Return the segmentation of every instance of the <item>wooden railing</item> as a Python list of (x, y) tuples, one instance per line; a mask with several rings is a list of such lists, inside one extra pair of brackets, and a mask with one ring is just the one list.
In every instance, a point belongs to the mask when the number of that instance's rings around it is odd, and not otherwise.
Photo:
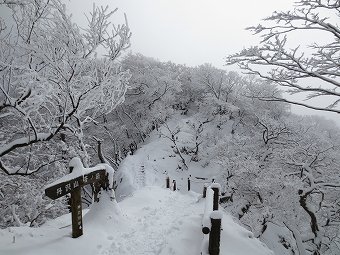
[(205, 197), (205, 207), (204, 214), (202, 220), (202, 231), (204, 236), (201, 247), (201, 255), (220, 255), (220, 242), (221, 230), (222, 214), (219, 210), (219, 197), (221, 186), (217, 183), (213, 183), (209, 186), (205, 184), (203, 191), (203, 197)]
[[(204, 214), (202, 220), (202, 231), (204, 235), (201, 247), (201, 255), (220, 255), (220, 242), (221, 232), (222, 214), (219, 208), (219, 198), (221, 186), (217, 183), (214, 182), (210, 184), (204, 184), (203, 191), (203, 198), (205, 198), (205, 205)], [(168, 176), (166, 179), (166, 187), (175, 191), (176, 189), (176, 182), (177, 181), (173, 180), (171, 188), (170, 178)], [(187, 183), (188, 187), (188, 191), (190, 191), (191, 187), (190, 179), (189, 177)]]

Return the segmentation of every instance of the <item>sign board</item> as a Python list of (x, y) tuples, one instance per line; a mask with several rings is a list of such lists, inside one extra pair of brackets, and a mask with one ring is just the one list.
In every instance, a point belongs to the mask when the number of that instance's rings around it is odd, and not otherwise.
[[(93, 184), (97, 192), (99, 192), (99, 188), (97, 191), (97, 187), (108, 188), (108, 180), (106, 170), (96, 170), (92, 172), (63, 182), (58, 183), (53, 186), (46, 188), (45, 191), (46, 196), (54, 200), (63, 196), (70, 193), (71, 195), (70, 201), (72, 218), (72, 237), (77, 238), (83, 234), (82, 215), (81, 191), (81, 187), (82, 187), (88, 184)], [(96, 199), (97, 195), (98, 194), (94, 194)]]
[(57, 184), (53, 186), (46, 189), (45, 188), (45, 193), (49, 198), (54, 199), (53, 200), (61, 197), (71, 192), (79, 187), (82, 187), (88, 184), (91, 184), (95, 182), (102, 182), (105, 178), (106, 174), (106, 170), (97, 170), (85, 175), (77, 177), (77, 178), (63, 182)]

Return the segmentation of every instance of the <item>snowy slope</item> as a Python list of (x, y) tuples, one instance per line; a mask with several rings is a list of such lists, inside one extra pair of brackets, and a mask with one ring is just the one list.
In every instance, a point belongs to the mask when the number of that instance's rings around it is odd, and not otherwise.
[[(201, 162), (190, 161), (190, 158), (184, 156), (190, 169), (186, 170), (177, 168), (181, 163), (178, 155), (174, 151), (172, 142), (161, 134), (168, 135), (168, 132), (163, 125), (158, 131), (154, 131), (146, 142), (132, 155), (127, 156), (120, 166), (116, 175), (116, 179), (117, 183), (123, 182), (123, 186), (119, 184), (116, 193), (118, 201), (131, 194), (131, 192), (144, 186), (164, 186), (166, 177), (169, 176), (171, 180), (176, 180), (177, 188), (183, 190), (187, 190), (187, 178), (190, 177), (191, 181), (191, 190), (201, 193), (205, 182), (211, 182), (211, 179), (216, 177), (221, 171), (220, 166), (216, 164), (210, 163), (208, 167), (203, 167)], [(168, 126), (174, 131), (178, 126), (181, 131), (177, 134), (179, 147), (187, 145), (193, 141), (192, 135), (192, 130), (188, 129), (186, 122), (191, 119), (180, 116), (168, 122)], [(203, 177), (207, 180), (202, 180)]]
[[(110, 201), (109, 194), (104, 193), (99, 203), (92, 206), (84, 217), (84, 235), (76, 239), (71, 239), (71, 215), (65, 215), (46, 224), (39, 228), (20, 227), (0, 230), (0, 255), (29, 254), (39, 255), (68, 254), (72, 255), (79, 254), (86, 255), (109, 254), (150, 254), (170, 255), (199, 254), (203, 236), (201, 229), (201, 223), (204, 210), (204, 200), (200, 196), (204, 182), (209, 181), (219, 173), (218, 166), (210, 165), (208, 169), (195, 162), (188, 162), (189, 170), (179, 169), (180, 159), (173, 151), (171, 140), (159, 136), (158, 132), (154, 132), (146, 143), (133, 155), (128, 156), (122, 163), (116, 175), (116, 180), (119, 184), (116, 192), (118, 203)], [(232, 217), (224, 212), (222, 223), (223, 230), (221, 236), (221, 255), (260, 255), (273, 254), (266, 246), (254, 237), (252, 233), (246, 230), (233, 221)], [(177, 125), (181, 125), (182, 131), (178, 134), (181, 145), (189, 141), (192, 134), (185, 127), (186, 119), (178, 119), (169, 123), (169, 127), (173, 128)], [(180, 190), (175, 192), (165, 189), (165, 176), (170, 176), (172, 180), (175, 179)], [(187, 192), (187, 179), (190, 175), (193, 191)], [(198, 179), (194, 177), (207, 178), (207, 180)], [(161, 128), (160, 132), (166, 132)]]
[[(40, 228), (13, 228), (0, 231), (0, 254), (6, 255), (23, 254), (42, 255), (51, 254), (80, 254), (84, 255), (103, 254), (158, 254), (162, 255), (171, 254), (199, 254), (203, 235), (201, 231), (201, 220), (204, 209), (204, 202), (197, 193), (191, 192), (184, 194), (167, 190), (163, 188), (147, 186), (137, 191), (130, 197), (119, 203), (120, 209), (113, 203), (105, 199), (89, 211), (84, 218), (84, 235), (77, 239), (71, 239), (70, 227), (60, 229), (60, 227), (70, 224), (70, 215), (66, 215)], [(221, 254), (229, 255), (261, 255), (272, 254), (261, 242), (254, 238), (251, 233), (233, 222), (230, 216), (225, 214), (223, 218), (223, 230), (221, 238)]]

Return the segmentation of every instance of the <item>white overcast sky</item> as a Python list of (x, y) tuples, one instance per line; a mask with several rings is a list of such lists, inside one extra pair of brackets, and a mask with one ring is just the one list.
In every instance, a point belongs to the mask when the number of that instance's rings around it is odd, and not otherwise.
[[(123, 12), (127, 14), (129, 25), (132, 32), (132, 43), (131, 50), (164, 61), (170, 60), (177, 63), (194, 66), (206, 63), (210, 63), (222, 69), (224, 57), (256, 42), (255, 38), (249, 31), (245, 31), (245, 27), (258, 24), (262, 18), (269, 16), (275, 10), (289, 9), (293, 4), (293, 0), (249, 0), (235, 1), (227, 0), (96, 0), (97, 5), (107, 5), (112, 9), (118, 7), (120, 11), (115, 15), (123, 21)], [(83, 15), (92, 9), (93, 0), (64, 0), (77, 21), (84, 22)]]

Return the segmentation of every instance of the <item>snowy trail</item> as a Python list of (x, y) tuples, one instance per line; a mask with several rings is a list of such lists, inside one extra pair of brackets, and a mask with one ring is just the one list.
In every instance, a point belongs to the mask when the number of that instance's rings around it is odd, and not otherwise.
[[(132, 197), (126, 199), (118, 204), (124, 213), (124, 227), (119, 229), (117, 232), (112, 231), (107, 238), (112, 242), (97, 252), (101, 255), (118, 255), (122, 254), (145, 255), (177, 255), (200, 254), (200, 249), (203, 236), (201, 229), (201, 222), (204, 210), (204, 205), (205, 201), (199, 194), (192, 192), (174, 192), (164, 188), (148, 186), (135, 192)], [(229, 215), (225, 214), (222, 221), (221, 244), (221, 254), (226, 255), (243, 255), (247, 254), (258, 255), (273, 255), (260, 241), (254, 238), (253, 234), (235, 223)]]
[[(195, 198), (191, 196), (184, 196), (175, 192), (169, 192), (165, 190), (159, 189), (155, 198), (155, 192), (150, 192), (154, 188), (147, 187), (142, 191), (135, 195), (133, 201), (123, 201), (120, 205), (123, 211), (125, 207), (129, 209), (129, 213), (126, 215), (129, 227), (117, 235), (111, 236), (119, 242), (113, 241), (109, 249), (102, 251), (103, 255), (120, 254), (155, 254), (159, 255), (174, 254), (199, 254), (199, 249), (201, 241), (200, 216), (196, 214), (200, 207), (197, 203)], [(196, 224), (195, 231), (198, 235), (187, 236), (185, 229), (194, 222)], [(188, 245), (181, 245), (181, 242), (192, 243), (190, 251), (183, 251), (177, 250), (172, 243), (176, 243), (180, 247), (184, 248)], [(143, 204), (135, 203), (137, 201), (143, 201)], [(149, 196), (153, 193), (153, 197)]]
[[(210, 162), (208, 167), (202, 166), (203, 162), (198, 162), (192, 161), (190, 156), (184, 155), (190, 168), (186, 170), (177, 168), (181, 165), (181, 159), (174, 151), (172, 142), (168, 139), (161, 136), (156, 131), (151, 134), (149, 139), (132, 155), (128, 155), (124, 160), (116, 173), (116, 179), (118, 183), (123, 179), (123, 184), (118, 186), (116, 190), (116, 194), (119, 202), (129, 195), (134, 191), (142, 188), (145, 186), (164, 186), (166, 177), (170, 177), (171, 181), (176, 180), (176, 185), (178, 189), (183, 191), (187, 190), (187, 178), (190, 177), (191, 181), (191, 190), (199, 193), (202, 192), (204, 183), (209, 182), (221, 172), (220, 165)], [(192, 135), (189, 131), (186, 123), (187, 119), (182, 116), (169, 124), (173, 130), (177, 124), (180, 126), (182, 131), (178, 134), (178, 138), (179, 147), (192, 146), (189, 139)], [(164, 130), (160, 133), (167, 133)]]
[(146, 175), (145, 171), (145, 167), (144, 166), (140, 166), (140, 169), (137, 170), (137, 173), (136, 173), (134, 182), (135, 186), (139, 188), (139, 189), (145, 186), (146, 184), (146, 179), (145, 175)]
[[(193, 192), (174, 192), (164, 188), (152, 186), (148, 186), (134, 192), (132, 196), (128, 197), (118, 204), (110, 201), (108, 195), (106, 201), (102, 201), (91, 208), (84, 218), (84, 235), (76, 239), (72, 239), (70, 227), (60, 228), (70, 224), (70, 215), (65, 215), (39, 228), (13, 228), (5, 230), (0, 230), (0, 255), (73, 255), (77, 254), (88, 255), (188, 255), (200, 254), (200, 248), (203, 235), (201, 231), (201, 221), (204, 208), (204, 199), (199, 199), (200, 195)], [(273, 255), (268, 249), (248, 231), (236, 224), (230, 216), (224, 213), (222, 221), (221, 244), (221, 255)], [(16, 237), (13, 243), (14, 236)]]

